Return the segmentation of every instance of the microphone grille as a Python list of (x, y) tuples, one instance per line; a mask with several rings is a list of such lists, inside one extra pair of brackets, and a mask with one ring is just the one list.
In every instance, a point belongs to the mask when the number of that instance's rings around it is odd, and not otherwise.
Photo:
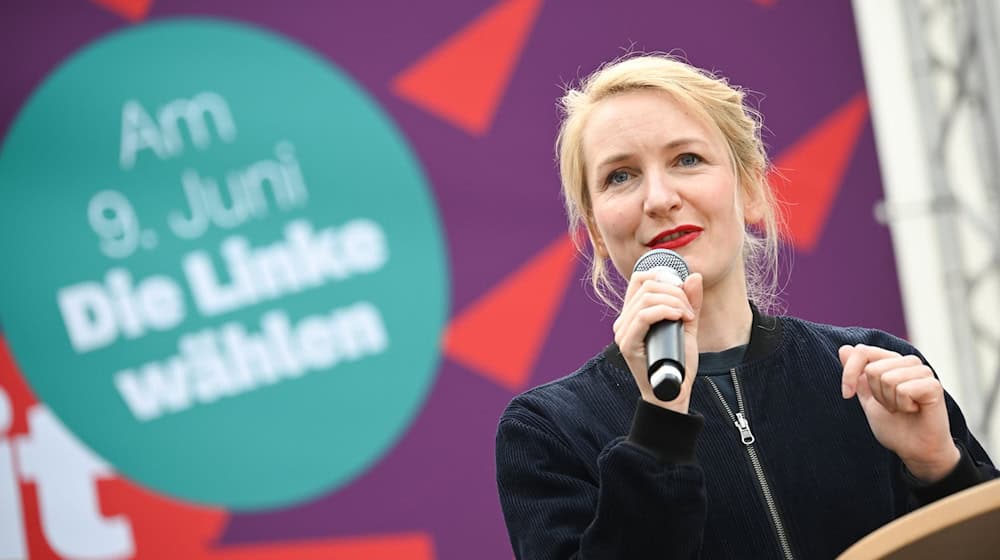
[(687, 279), (689, 272), (687, 265), (681, 256), (672, 250), (664, 249), (655, 249), (646, 253), (636, 262), (633, 272), (646, 271), (658, 267), (666, 267), (674, 270), (682, 281)]

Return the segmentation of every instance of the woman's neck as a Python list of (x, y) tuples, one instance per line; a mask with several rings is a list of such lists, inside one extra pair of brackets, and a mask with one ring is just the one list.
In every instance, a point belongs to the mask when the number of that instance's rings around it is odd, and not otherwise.
[(735, 290), (731, 294), (724, 296), (706, 292), (700, 312), (698, 331), (698, 346), (700, 352), (717, 352), (749, 343), (753, 317), (752, 311), (748, 301), (745, 286), (740, 290)]

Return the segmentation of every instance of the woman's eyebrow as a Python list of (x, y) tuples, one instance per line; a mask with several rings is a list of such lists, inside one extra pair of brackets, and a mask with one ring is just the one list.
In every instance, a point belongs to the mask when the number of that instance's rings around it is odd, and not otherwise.
[[(692, 137), (686, 137), (673, 140), (663, 145), (661, 149), (665, 151), (673, 150), (682, 147), (694, 145), (708, 146), (707, 142), (698, 138)], [(632, 153), (622, 153), (612, 155), (600, 161), (596, 167), (598, 170), (610, 165), (615, 164), (632, 157)]]

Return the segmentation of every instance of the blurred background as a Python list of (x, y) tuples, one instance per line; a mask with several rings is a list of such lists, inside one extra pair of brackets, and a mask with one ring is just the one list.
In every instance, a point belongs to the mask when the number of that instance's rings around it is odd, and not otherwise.
[(33, 0), (0, 7), (0, 255), (0, 558), (192, 558), (509, 559), (511, 554), (496, 495), (493, 450), (496, 420), (514, 394), (568, 374), (610, 342), (613, 313), (598, 303), (582, 279), (586, 267), (567, 234), (553, 150), (561, 91), (602, 64), (631, 51), (667, 51), (729, 78), (764, 116), (764, 139), (778, 172), (771, 178), (787, 212), (781, 311), (815, 321), (879, 328), (910, 340), (924, 353), (994, 459), (1000, 447), (996, 403), (1000, 388), (1000, 66), (999, 9), (989, 0), (800, 3), (782, 0), (568, 2), (564, 0), (367, 1)]

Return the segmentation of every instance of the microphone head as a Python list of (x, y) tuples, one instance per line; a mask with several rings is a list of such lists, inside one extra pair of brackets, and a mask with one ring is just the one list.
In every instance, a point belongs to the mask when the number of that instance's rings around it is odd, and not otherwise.
[(654, 249), (649, 251), (639, 258), (634, 267), (633, 273), (637, 272), (650, 270), (659, 267), (665, 267), (673, 270), (680, 279), (682, 281), (686, 280), (689, 274), (688, 266), (681, 256), (672, 250), (664, 249)]

